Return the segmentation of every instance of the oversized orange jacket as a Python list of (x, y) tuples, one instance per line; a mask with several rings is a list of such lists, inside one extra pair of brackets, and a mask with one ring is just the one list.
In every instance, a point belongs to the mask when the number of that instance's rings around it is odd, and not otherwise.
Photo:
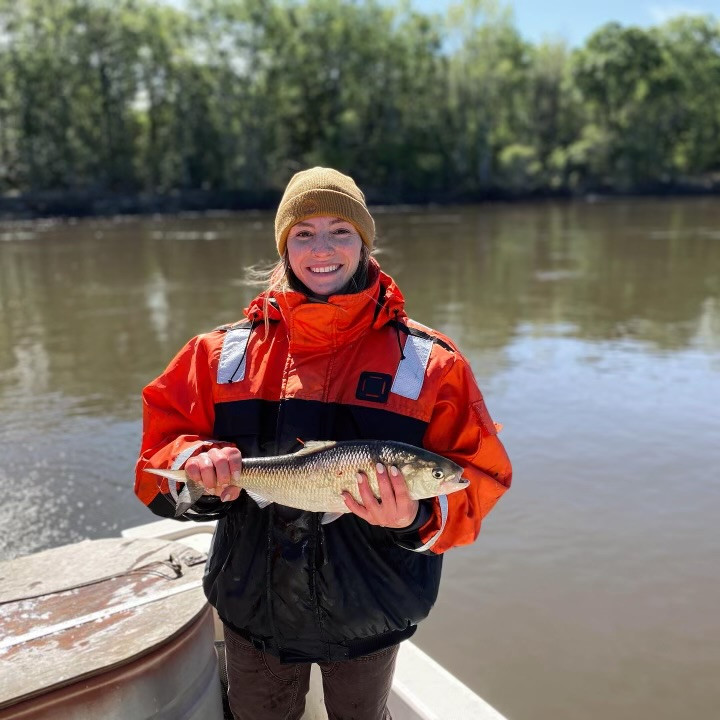
[(448, 338), (407, 318), (400, 289), (372, 260), (369, 287), (364, 293), (332, 296), (327, 303), (312, 302), (298, 292), (279, 293), (265, 306), (262, 295), (246, 309), (246, 320), (194, 338), (174, 358), (164, 373), (144, 389), (144, 423), (141, 453), (136, 470), (136, 493), (157, 515), (173, 516), (177, 490), (143, 470), (147, 468), (181, 468), (187, 459), (214, 446), (234, 444), (247, 457), (295, 452), (307, 440), (387, 439), (423, 446), (460, 464), (470, 484), (466, 490), (423, 502), (417, 519), (408, 529), (396, 530), (372, 526), (350, 513), (327, 525), (320, 525), (319, 515), (273, 506), (261, 509), (244, 493), (232, 504), (204, 497), (186, 514), (185, 519), (220, 518), (205, 576), (205, 592), (223, 621), (261, 647), (287, 661), (339, 660), (372, 652), (409, 636), (434, 603), (440, 578), (441, 554), (452, 547), (473, 542), (483, 519), (511, 483), (511, 466), (466, 359)]

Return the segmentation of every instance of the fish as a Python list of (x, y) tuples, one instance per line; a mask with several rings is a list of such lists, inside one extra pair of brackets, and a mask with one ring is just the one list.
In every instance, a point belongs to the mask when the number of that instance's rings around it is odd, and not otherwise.
[[(331, 522), (349, 511), (341, 494), (347, 490), (358, 502), (362, 502), (355, 473), (362, 471), (366, 474), (371, 489), (376, 498), (380, 496), (376, 473), (376, 464), (381, 463), (387, 467), (394, 465), (401, 471), (408, 486), (410, 497), (417, 500), (453, 493), (465, 489), (470, 482), (462, 476), (463, 468), (451, 460), (422, 448), (400, 442), (371, 440), (336, 441), (321, 440), (306, 442), (298, 452), (275, 456), (242, 458), (242, 472), (238, 479), (231, 480), (230, 484), (243, 489), (261, 508), (273, 503), (302, 510), (323, 513), (322, 523)], [(184, 483), (184, 487), (178, 494), (175, 517), (181, 516), (204, 495), (209, 494), (203, 484), (191, 480), (183, 470), (146, 469), (146, 471), (172, 481)]]

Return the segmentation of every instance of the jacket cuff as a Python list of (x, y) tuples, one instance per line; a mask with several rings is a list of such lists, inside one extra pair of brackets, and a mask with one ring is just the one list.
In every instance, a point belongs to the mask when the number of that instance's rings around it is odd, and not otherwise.
[[(448, 504), (446, 496), (442, 495), (432, 499), (421, 500), (418, 515), (413, 523), (406, 528), (394, 531), (396, 543), (406, 549), (421, 553), (427, 553), (441, 536), (446, 524), (448, 513)], [(420, 531), (428, 522), (435, 513), (439, 508), (441, 522), (439, 530), (427, 541), (423, 541)]]

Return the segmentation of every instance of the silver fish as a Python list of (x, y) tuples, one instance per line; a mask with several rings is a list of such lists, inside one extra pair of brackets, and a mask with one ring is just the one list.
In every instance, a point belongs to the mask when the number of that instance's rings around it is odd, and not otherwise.
[[(342, 497), (343, 491), (348, 491), (358, 502), (362, 502), (355, 473), (362, 471), (367, 475), (370, 487), (376, 498), (380, 496), (376, 475), (376, 463), (381, 463), (387, 467), (394, 465), (402, 472), (412, 499), (422, 499), (451, 493), (467, 488), (469, 481), (461, 477), (463, 469), (457, 464), (441, 456), (421, 448), (399, 442), (383, 441), (309, 441), (297, 452), (281, 456), (243, 458), (241, 477), (230, 484), (243, 489), (262, 507), (274, 503), (308, 511), (326, 513), (323, 522), (329, 522), (349, 511)], [(207, 494), (206, 487), (189, 479), (184, 470), (161, 470), (147, 469), (146, 471), (186, 485), (177, 497), (176, 518), (186, 512), (202, 495)]]

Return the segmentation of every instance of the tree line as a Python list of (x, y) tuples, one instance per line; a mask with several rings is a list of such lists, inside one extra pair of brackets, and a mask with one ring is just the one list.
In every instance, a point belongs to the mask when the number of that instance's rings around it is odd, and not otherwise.
[(319, 163), (349, 171), (375, 200), (457, 200), (518, 193), (614, 191), (715, 184), (720, 176), (720, 22), (712, 16), (681, 16), (651, 28), (604, 24), (576, 49), (561, 41), (527, 42), (515, 28), (510, 10), (490, 0), (464, 0), (441, 15), (419, 12), (408, 1), (348, 0), (199, 0), (183, 5), (135, 0), (0, 0), (0, 194), (83, 190), (125, 194), (240, 191), (255, 199), (282, 188), (293, 171)]

